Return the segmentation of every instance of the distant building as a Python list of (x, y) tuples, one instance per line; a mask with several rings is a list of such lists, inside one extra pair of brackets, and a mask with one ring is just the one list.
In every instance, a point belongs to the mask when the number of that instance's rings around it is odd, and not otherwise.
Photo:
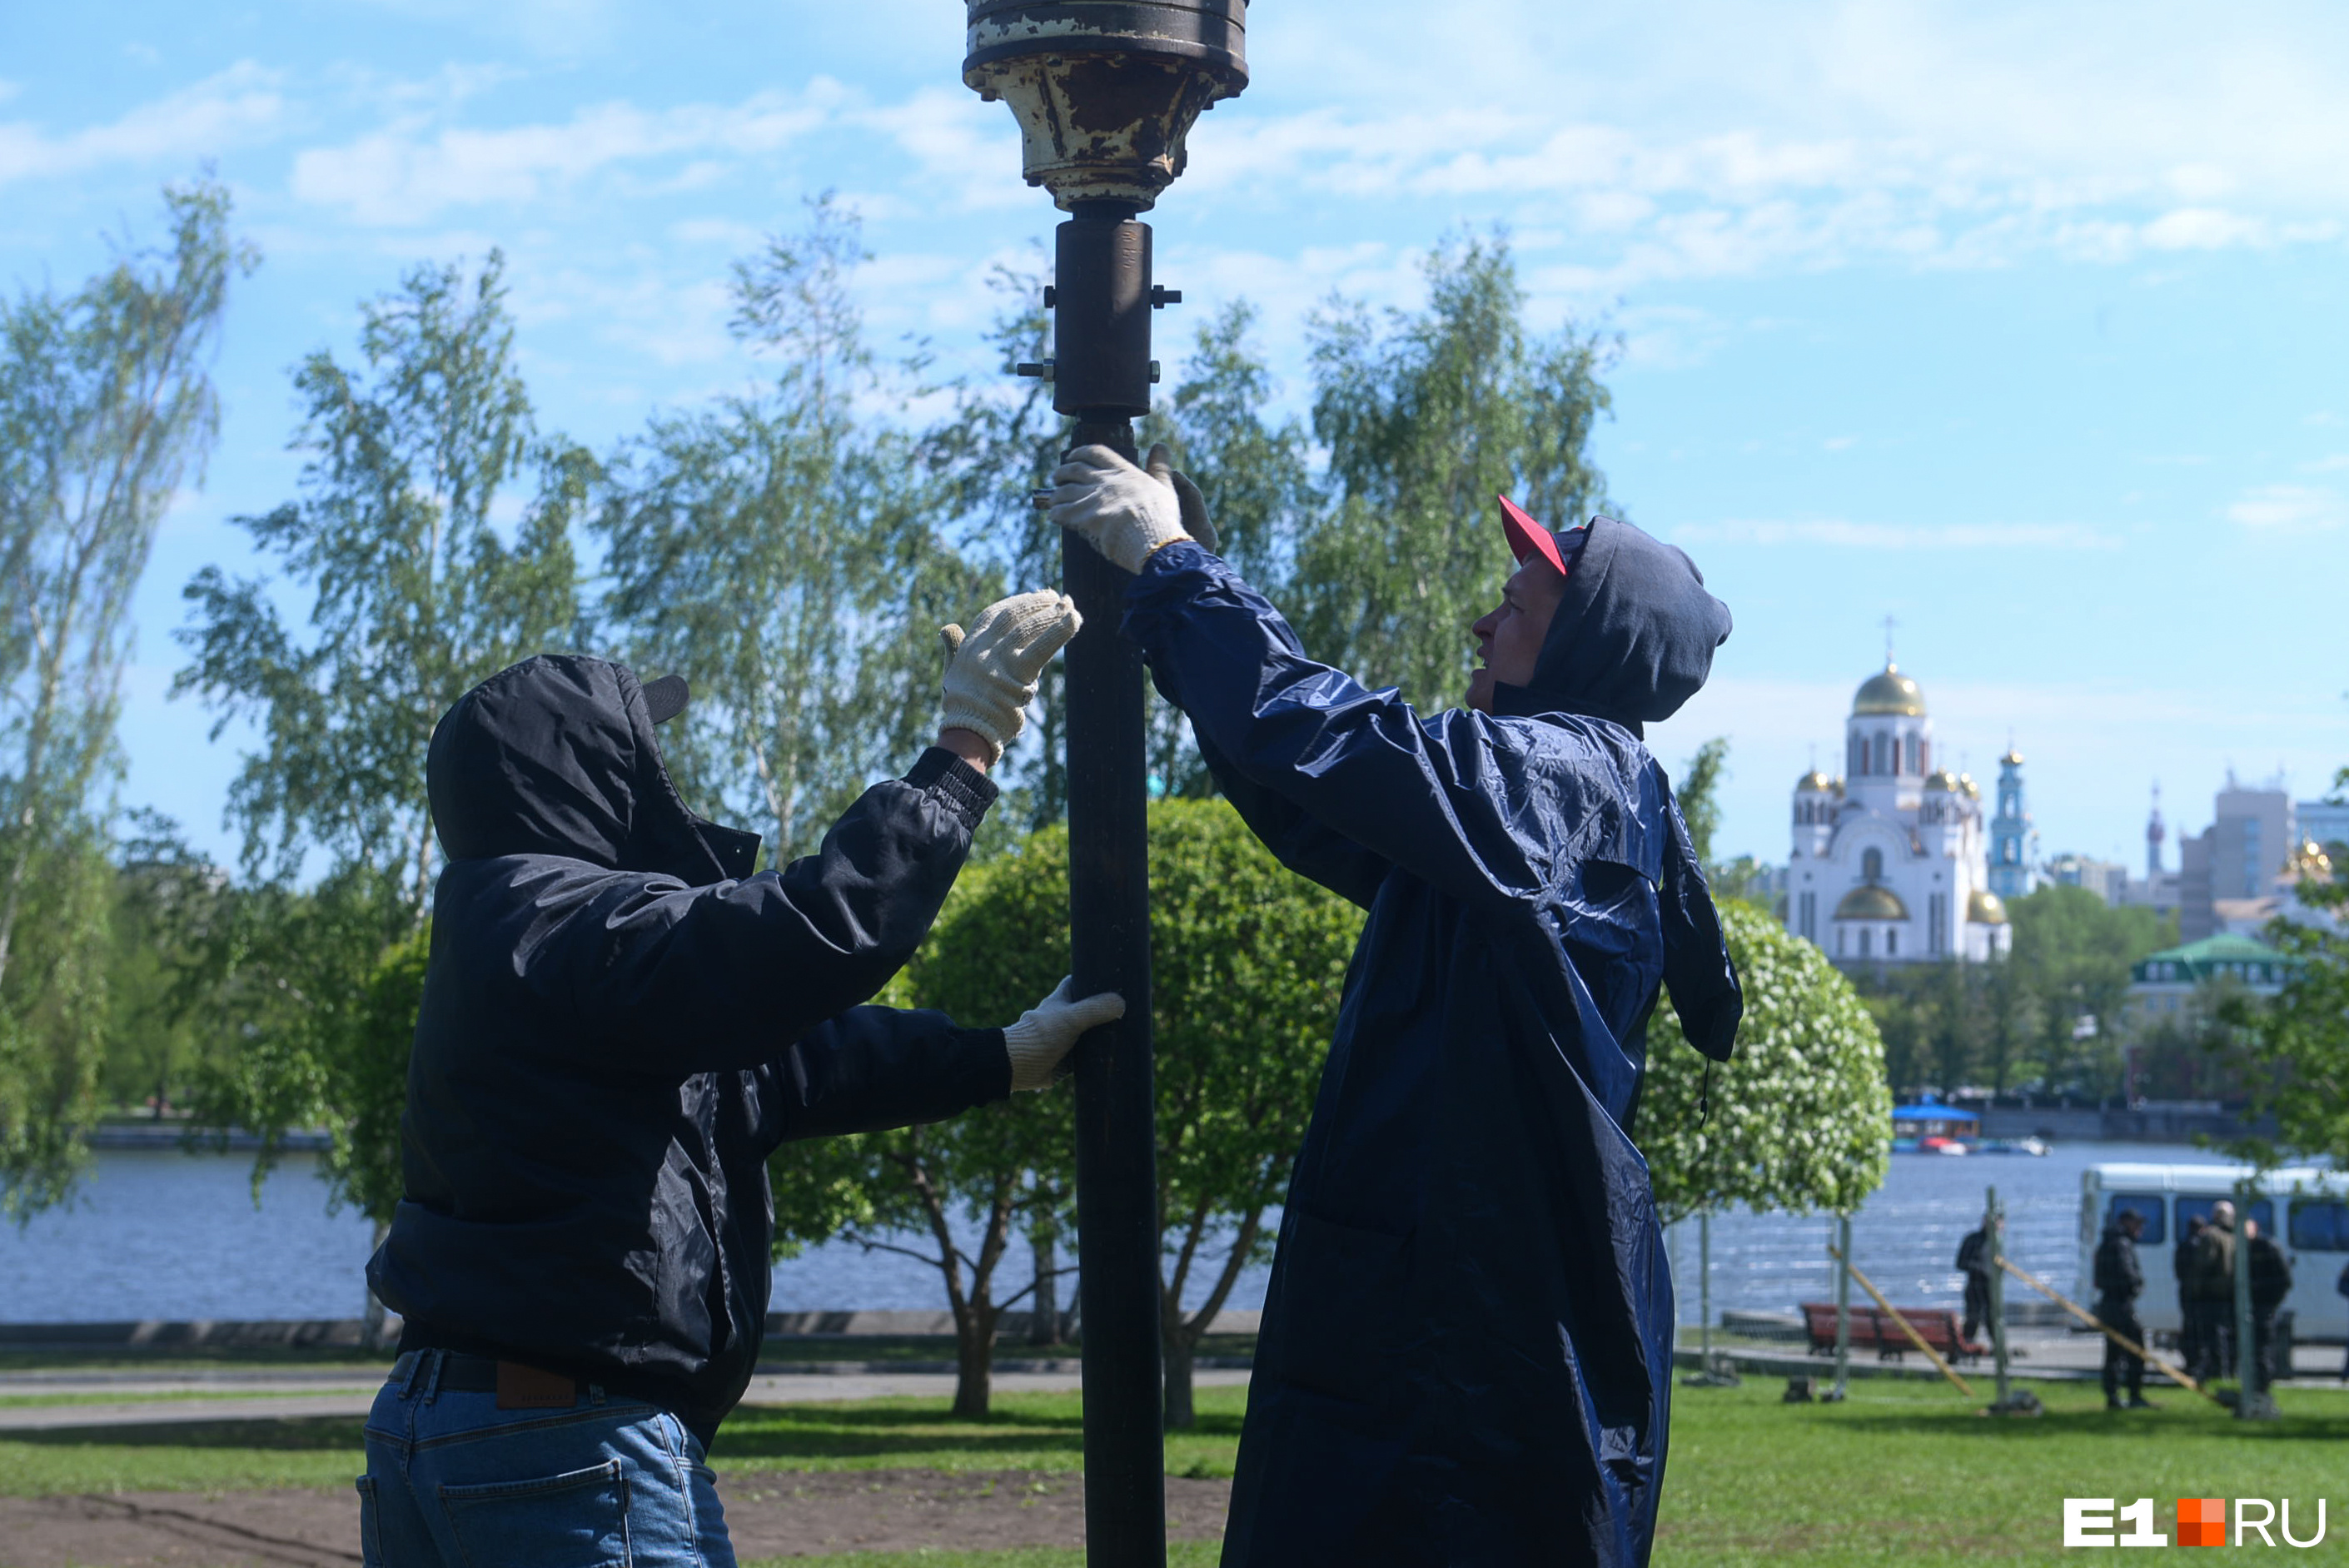
[(2152, 787), (2152, 800), (2146, 832), (2147, 856), (2145, 877), (2126, 880), (2112, 901), (2120, 906), (2147, 908), (2158, 915), (2177, 916), (2182, 898), (2181, 874), (2165, 868), (2164, 847), (2167, 833), (2160, 806), (2160, 786), (2157, 781)]
[(2295, 805), (2296, 833), (2303, 841), (2313, 843), (2337, 860), (2341, 858), (2336, 849), (2349, 849), (2349, 802), (2320, 801), (2301, 801)]
[(1793, 851), (1787, 870), (1783, 917), (1788, 931), (1819, 945), (1837, 961), (1982, 961), (2007, 950), (2012, 941), (2003, 903), (1990, 887), (1987, 836), (1979, 787), (1971, 779), (1935, 765), (1931, 722), (1919, 685), (1889, 660), (1884, 670), (1859, 686), (1847, 722), (1846, 778), (1831, 778), (1815, 769), (1797, 781), (1793, 795)]
[(2022, 769), (2024, 758), (2012, 747), (2000, 760), (2001, 772), (1996, 789), (1995, 811), (1990, 824), (1988, 885), (1992, 892), (2007, 901), (2026, 897), (2037, 885), (2037, 839), (2025, 802)]
[(2231, 981), (2254, 995), (2271, 996), (2279, 992), (2296, 962), (2253, 938), (2224, 933), (2153, 953), (2133, 966), (2127, 1006), (2131, 1016), (2144, 1022), (2186, 1011), (2199, 986), (2222, 980)]
[(2189, 943), (2228, 929), (2253, 929), (2273, 916), (2289, 867), (2302, 849), (2294, 804), (2279, 779), (2259, 788), (2240, 786), (2230, 771), (2225, 786), (2214, 797), (2214, 824), (2199, 836), (2180, 835), (2180, 884), (2178, 908), (2180, 936)]
[[(2045, 879), (2054, 884), (2080, 887), (2095, 893), (2109, 906), (2121, 906), (2131, 880), (2126, 865), (2067, 854), (2056, 857), (2045, 865)], [(1992, 883), (1996, 884), (1998, 868), (1994, 863), (1992, 869)]]

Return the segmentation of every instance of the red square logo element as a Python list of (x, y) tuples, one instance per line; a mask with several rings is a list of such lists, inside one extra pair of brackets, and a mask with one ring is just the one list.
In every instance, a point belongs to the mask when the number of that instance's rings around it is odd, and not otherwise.
[(2182, 1499), (2178, 1500), (2177, 1517), (2178, 1545), (2182, 1546), (2224, 1546), (2226, 1542), (2226, 1504), (2223, 1499)]

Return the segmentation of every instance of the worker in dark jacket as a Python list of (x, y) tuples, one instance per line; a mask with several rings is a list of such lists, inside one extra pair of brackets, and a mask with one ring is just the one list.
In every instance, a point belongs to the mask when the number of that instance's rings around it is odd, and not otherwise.
[(2289, 1294), (2292, 1280), (2290, 1261), (2275, 1241), (2264, 1233), (2256, 1220), (2245, 1220), (2242, 1242), (2249, 1250), (2248, 1266), (2254, 1346), (2253, 1366), (2258, 1390), (2265, 1391), (2277, 1375), (2290, 1376), (2290, 1366), (2280, 1366), (2276, 1332), (2278, 1312)]
[(704, 1449), (751, 1377), (763, 1335), (773, 1222), (765, 1162), (783, 1141), (929, 1122), (1044, 1083), (1079, 1033), (1123, 1012), (1114, 994), (1071, 1001), (1065, 987), (1009, 1029), (965, 1029), (942, 1014), (863, 1006), (906, 961), (932, 924), (997, 789), (983, 775), (1015, 733), (1040, 669), (1076, 628), (1072, 606), (1044, 593), (992, 606), (949, 659), (940, 742), (903, 778), (869, 788), (807, 858), (754, 875), (757, 836), (705, 822), (685, 808), (665, 769), (653, 726), (685, 704), (681, 680), (643, 686), (622, 666), (576, 655), (533, 658), (481, 683), (445, 715), (431, 739), (427, 773), (435, 826), (445, 851), (402, 1129), (405, 1194), (368, 1273), (376, 1292), (405, 1319), (398, 1358), (367, 1424), (362, 1502), (367, 1561), (398, 1568), (629, 1561), (639, 1568), (733, 1563)]
[[(2146, 1337), (2134, 1306), (2145, 1285), (2136, 1244), (2144, 1229), (2144, 1215), (2125, 1209), (2107, 1226), (2094, 1259), (2095, 1315), (2106, 1327), (2142, 1349)], [(2154, 1407), (2142, 1395), (2144, 1357), (2107, 1338), (2102, 1376), (2108, 1409)], [(2120, 1391), (2125, 1383), (2128, 1394), (2125, 1403)]]
[[(1975, 1341), (1980, 1329), (1990, 1314), (1992, 1302), (1991, 1279), (1992, 1269), (1988, 1242), (1988, 1222), (1967, 1234), (1961, 1241), (1953, 1266), (1964, 1275), (1962, 1339)], [(2002, 1215), (1996, 1221), (2002, 1238), (2003, 1221)]]
[(2215, 1203), (2196, 1243), (2191, 1272), (2192, 1285), (2202, 1306), (2205, 1351), (2209, 1376), (2230, 1376), (2235, 1371), (2234, 1254), (2236, 1213), (2233, 1202), (2221, 1199)]
[(2208, 1222), (2200, 1216), (2190, 1216), (2182, 1226), (2173, 1254), (2173, 1271), (2180, 1309), (2180, 1346), (2187, 1374), (2199, 1381), (2216, 1376), (2208, 1339), (2209, 1306), (2199, 1291), (2199, 1243)]
[(1312, 1118), (1294, 1170), (1263, 1317), (1224, 1550), (1226, 1568), (1645, 1563), (1665, 1459), (1673, 1316), (1670, 1274), (1634, 1127), (1651, 1012), (1666, 981), (1690, 1038), (1716, 1061), (1729, 1055), (1743, 1003), (1700, 866), (1665, 776), (1640, 735), (1699, 689), (1731, 621), (1686, 556), (1610, 518), (1557, 535), (1503, 503), (1517, 567), (1497, 608), (1473, 628), (1484, 657), (1464, 709), (1427, 715), (1309, 658), (1275, 608), (1203, 545), (1205, 510), (1188, 482), (1094, 446), (1057, 472), (1054, 514), (1132, 571), (1124, 624), (1240, 814), (1286, 865), (1368, 909)]

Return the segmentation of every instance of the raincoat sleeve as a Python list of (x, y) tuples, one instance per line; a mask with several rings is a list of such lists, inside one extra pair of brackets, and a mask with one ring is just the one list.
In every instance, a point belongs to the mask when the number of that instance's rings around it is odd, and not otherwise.
[(569, 1004), (585, 1039), (626, 1065), (662, 1074), (758, 1067), (826, 1022), (872, 998), (906, 961), (928, 931), (968, 854), (973, 830), (996, 794), (995, 786), (947, 753), (932, 749), (905, 778), (873, 785), (834, 825), (817, 851), (774, 873), (696, 888), (662, 877), (605, 877), (597, 894), (551, 924), (542, 940), (518, 955), (534, 986), (552, 1000)]
[(1513, 726), (1468, 711), (1452, 711), (1424, 722), (1392, 690), (1375, 691), (1305, 656), (1294, 633), (1269, 603), (1208, 553), (1185, 540), (1157, 550), (1128, 590), (1124, 631), (1143, 647), (1161, 693), (1184, 711), (1245, 817), (1277, 854), (1294, 839), (1300, 870), (1359, 901), (1370, 859), (1398, 867), (1470, 904), (1528, 896), (1549, 885), (1554, 866), (1577, 837), (1588, 794), (1572, 774), (1546, 761)]
[(810, 1031), (772, 1062), (758, 1068), (761, 1140), (769, 1149), (792, 1139), (884, 1130), (945, 1119), (976, 1106), (1007, 1098), (1010, 1092), (1010, 1063), (1000, 1029), (964, 1029), (943, 1012), (864, 1006), (850, 1009)]
[(1393, 864), (1323, 826), (1277, 792), (1262, 786), (1236, 768), (1213, 743), (1199, 736), (1200, 751), (1222, 790), (1254, 834), (1287, 867), (1367, 909)]

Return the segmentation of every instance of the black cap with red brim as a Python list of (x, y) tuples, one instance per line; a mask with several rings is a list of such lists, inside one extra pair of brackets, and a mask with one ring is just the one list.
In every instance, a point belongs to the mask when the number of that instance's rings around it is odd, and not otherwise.
[(1530, 555), (1538, 554), (1564, 576), (1568, 574), (1568, 568), (1554, 534), (1505, 495), (1496, 496), (1503, 510), (1505, 533), (1515, 558), (1522, 564)]

